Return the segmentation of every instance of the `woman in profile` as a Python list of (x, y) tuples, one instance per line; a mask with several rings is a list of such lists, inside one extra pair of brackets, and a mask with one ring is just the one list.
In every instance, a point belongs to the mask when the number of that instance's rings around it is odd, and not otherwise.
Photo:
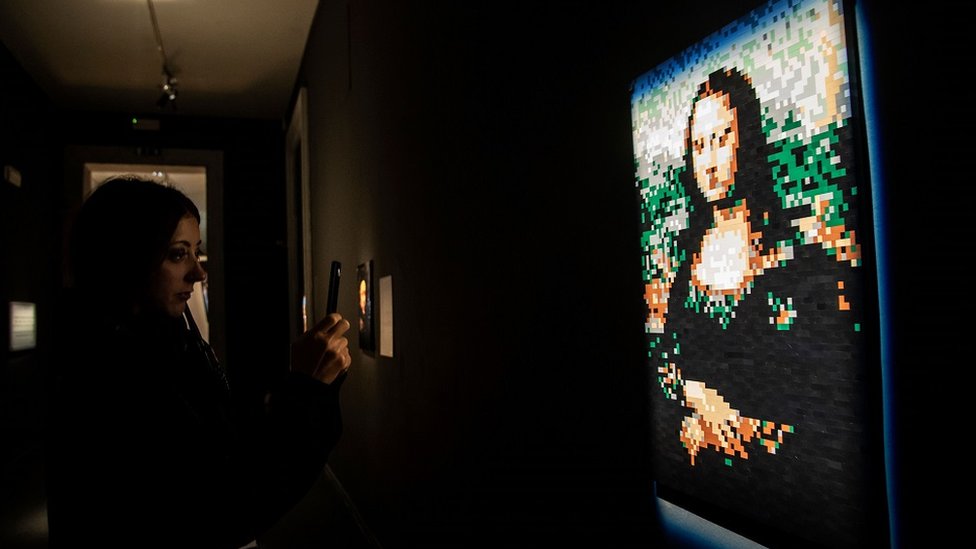
[(74, 223), (68, 245), (68, 268), (72, 283), (63, 304), (53, 374), (51, 438), (49, 449), (49, 518), (51, 547), (241, 547), (253, 541), (302, 498), (320, 473), (342, 430), (338, 391), (351, 362), (345, 333), (350, 325), (337, 314), (329, 315), (292, 345), (290, 374), (271, 392), (261, 420), (242, 422), (234, 410), (226, 377), (208, 344), (202, 339), (186, 306), (195, 284), (207, 278), (201, 264), (200, 215), (195, 205), (179, 190), (131, 177), (107, 181), (87, 198)]

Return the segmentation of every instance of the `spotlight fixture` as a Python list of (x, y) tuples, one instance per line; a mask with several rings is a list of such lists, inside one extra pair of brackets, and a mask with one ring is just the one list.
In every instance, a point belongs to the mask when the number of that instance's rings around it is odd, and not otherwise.
[(167, 105), (172, 105), (174, 109), (176, 108), (175, 103), (178, 93), (176, 86), (178, 82), (166, 68), (164, 67), (162, 75), (162, 82), (161, 86), (162, 92), (156, 103), (160, 109), (164, 109)]
[(147, 0), (158, 51), (160, 55), (162, 66), (162, 75), (161, 94), (156, 103), (158, 109), (165, 109), (168, 105), (176, 109), (175, 101), (178, 95), (177, 88), (178, 81), (174, 77), (166, 56), (153, 2), (153, 0)]

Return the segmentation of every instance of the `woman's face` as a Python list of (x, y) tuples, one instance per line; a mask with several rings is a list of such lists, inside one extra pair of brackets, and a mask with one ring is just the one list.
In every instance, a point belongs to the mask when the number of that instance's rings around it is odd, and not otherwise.
[(195, 283), (206, 279), (206, 273), (199, 261), (201, 241), (199, 224), (193, 216), (185, 216), (180, 221), (171, 239), (165, 258), (152, 275), (150, 285), (150, 305), (173, 317), (179, 317), (183, 314), (186, 304), (190, 297)]
[(736, 111), (730, 108), (728, 95), (724, 93), (717, 93), (701, 99), (695, 104), (690, 131), (694, 174), (699, 188), (708, 202), (727, 197), (733, 183), (737, 168), (736, 161), (736, 152), (738, 147)]

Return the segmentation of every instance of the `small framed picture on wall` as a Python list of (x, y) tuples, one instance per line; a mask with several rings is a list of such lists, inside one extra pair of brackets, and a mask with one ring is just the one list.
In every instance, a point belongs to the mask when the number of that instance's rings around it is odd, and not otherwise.
[(358, 307), (359, 348), (368, 352), (375, 352), (374, 309), (374, 296), (372, 276), (372, 259), (358, 266), (357, 273)]

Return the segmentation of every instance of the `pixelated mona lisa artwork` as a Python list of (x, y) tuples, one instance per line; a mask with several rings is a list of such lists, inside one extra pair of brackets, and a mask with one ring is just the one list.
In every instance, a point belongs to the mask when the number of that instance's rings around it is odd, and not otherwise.
[(658, 494), (767, 545), (836, 547), (875, 544), (886, 536), (876, 292), (873, 264), (870, 188), (863, 144), (849, 4), (831, 0), (778, 1), (763, 5), (635, 80), (631, 105), (636, 178), (640, 206), (642, 265), (648, 358), (652, 379), (654, 466)]

